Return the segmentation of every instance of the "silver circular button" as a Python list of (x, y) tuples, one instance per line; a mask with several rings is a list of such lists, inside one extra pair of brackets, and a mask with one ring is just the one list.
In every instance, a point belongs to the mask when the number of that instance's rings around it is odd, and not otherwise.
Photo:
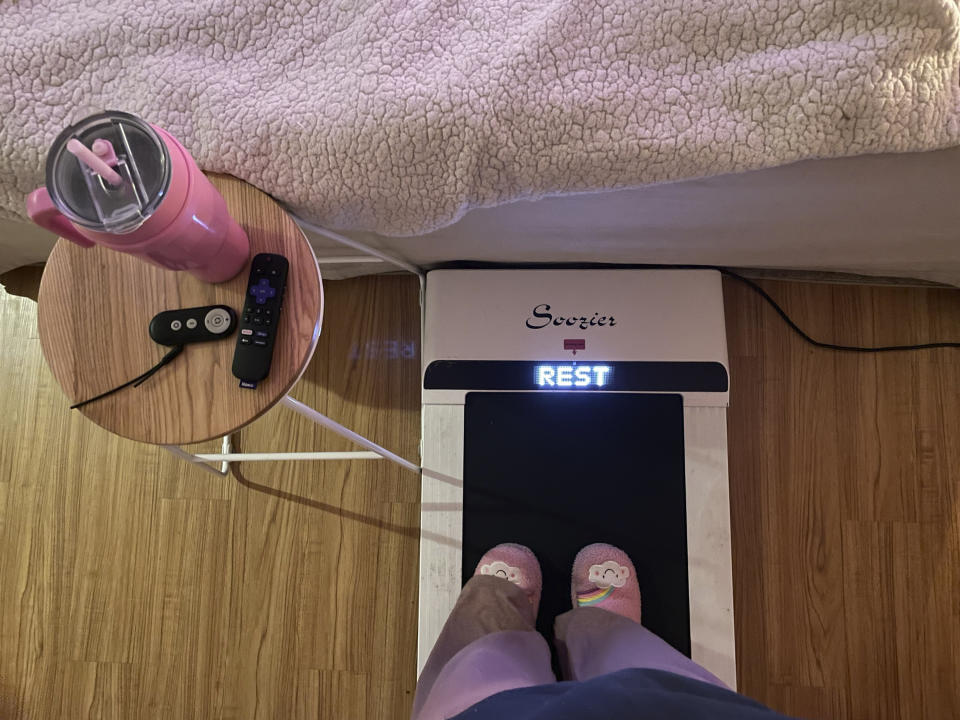
[(186, 327), (191, 330), (196, 328), (198, 324), (196, 320), (197, 319), (191, 318), (186, 321)]
[(182, 325), (181, 321), (177, 320), (173, 320), (170, 325), (171, 330), (175, 331), (179, 331), (182, 327)]
[(228, 328), (230, 324), (230, 316), (228, 312), (221, 308), (214, 308), (207, 313), (204, 319), (204, 325), (209, 332), (217, 334), (225, 332)]

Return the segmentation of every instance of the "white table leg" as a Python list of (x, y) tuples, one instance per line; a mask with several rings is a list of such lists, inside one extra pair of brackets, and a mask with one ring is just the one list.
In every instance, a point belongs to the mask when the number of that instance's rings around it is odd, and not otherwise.
[[(233, 453), (229, 435), (224, 437), (221, 453), (208, 453), (198, 454), (190, 453), (177, 446), (169, 445), (161, 446), (169, 452), (211, 473), (224, 476), (229, 472), (229, 462), (283, 461), (302, 460), (330, 460), (387, 459), (406, 469), (419, 474), (421, 470), (419, 466), (402, 458), (343, 426), (317, 411), (287, 395), (280, 402), (316, 423), (328, 428), (369, 450), (346, 452), (294, 452), (272, 453)], [(215, 467), (210, 463), (220, 463), (220, 469)]]
[[(178, 446), (170, 445), (162, 445), (164, 449), (176, 456), (189, 462), (196, 464), (202, 469), (219, 476), (226, 476), (229, 471), (229, 460), (236, 455), (231, 453), (232, 449), (231, 436), (227, 435), (222, 438), (221, 454), (211, 455), (200, 455), (189, 453)], [(209, 463), (220, 461), (219, 469)]]
[(327, 428), (382, 457), (391, 461), (406, 469), (418, 474), (422, 471), (420, 466), (404, 459), (343, 426), (317, 411), (287, 395), (280, 402), (314, 422)]

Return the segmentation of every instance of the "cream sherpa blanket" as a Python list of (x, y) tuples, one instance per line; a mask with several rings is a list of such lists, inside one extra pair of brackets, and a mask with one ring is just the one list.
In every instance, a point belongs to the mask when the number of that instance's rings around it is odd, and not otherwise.
[(167, 128), (185, 144), (204, 169), (230, 173), (266, 190), (305, 216), (333, 227), (364, 229), (395, 235), (419, 233), (453, 222), (470, 208), (549, 194), (619, 188), (770, 166), (804, 158), (931, 149), (958, 143), (958, 7), (953, 0), (223, 0), (98, 0), (0, 0), (0, 217), (23, 216), (23, 199), (41, 180), (46, 147), (63, 126), (95, 110), (122, 108)]

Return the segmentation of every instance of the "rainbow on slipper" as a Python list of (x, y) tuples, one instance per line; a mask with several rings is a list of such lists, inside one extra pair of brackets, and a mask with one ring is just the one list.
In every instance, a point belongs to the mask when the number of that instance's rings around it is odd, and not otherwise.
[(589, 569), (588, 575), (589, 581), (597, 585), (596, 589), (577, 594), (577, 604), (581, 607), (598, 604), (610, 596), (615, 588), (623, 587), (630, 575), (629, 568), (621, 565), (614, 560), (609, 560), (603, 563), (592, 565)]
[(583, 607), (598, 604), (610, 596), (614, 588), (611, 586), (604, 588), (598, 588), (597, 590), (581, 594), (578, 594), (577, 599), (578, 606)]

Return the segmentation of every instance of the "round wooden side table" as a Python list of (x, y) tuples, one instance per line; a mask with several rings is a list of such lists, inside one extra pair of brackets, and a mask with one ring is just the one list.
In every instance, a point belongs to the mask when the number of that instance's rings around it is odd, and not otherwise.
[[(187, 345), (179, 356), (139, 387), (131, 387), (80, 408), (79, 412), (111, 432), (142, 442), (166, 445), (194, 443), (228, 435), (260, 416), (285, 397), (310, 362), (317, 343), (324, 308), (322, 281), (314, 251), (296, 223), (272, 198), (248, 184), (229, 176), (211, 176), (234, 218), (246, 229), (250, 242), (250, 257), (262, 252), (280, 253), (289, 259), (289, 273), (269, 377), (252, 390), (241, 388), (230, 370), (238, 332), (223, 340)], [(164, 270), (133, 256), (99, 247), (86, 249), (61, 238), (53, 250), (42, 277), (38, 301), (39, 333), (44, 356), (57, 381), (72, 403), (90, 398), (136, 377), (157, 363), (169, 349), (153, 343), (147, 331), (151, 317), (164, 310), (220, 304), (242, 311), (251, 262), (232, 280), (214, 285), (200, 281), (188, 273)]]

